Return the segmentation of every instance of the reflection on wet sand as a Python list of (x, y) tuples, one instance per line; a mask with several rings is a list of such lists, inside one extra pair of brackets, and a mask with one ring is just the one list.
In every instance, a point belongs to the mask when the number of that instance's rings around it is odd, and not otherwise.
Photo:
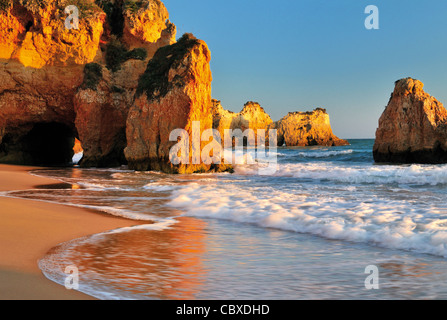
[[(57, 261), (63, 271), (66, 265), (75, 265), (79, 270), (80, 286), (83, 282), (95, 287), (102, 285), (118, 290), (124, 290), (131, 294), (154, 299), (194, 299), (208, 273), (202, 264), (202, 256), (205, 252), (206, 222), (190, 218), (180, 218), (178, 223), (169, 228), (162, 231), (146, 230), (137, 230), (108, 234), (99, 241), (96, 236), (92, 242), (87, 239), (80, 244), (62, 261)], [(58, 252), (58, 247), (48, 254)]]
[(426, 270), (431, 266), (429, 264), (421, 262), (421, 263), (413, 265), (406, 265), (405, 263), (395, 262), (390, 262), (388, 263), (383, 263), (379, 265), (379, 268), (383, 270), (384, 274), (396, 276), (401, 277), (412, 277), (417, 278), (421, 277), (430, 276), (434, 273)]

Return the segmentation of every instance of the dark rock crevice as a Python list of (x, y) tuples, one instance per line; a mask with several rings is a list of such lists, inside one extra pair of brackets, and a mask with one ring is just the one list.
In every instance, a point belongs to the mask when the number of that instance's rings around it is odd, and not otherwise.
[(73, 150), (76, 133), (71, 128), (64, 124), (54, 122), (50, 123), (35, 123), (27, 133), (19, 137), (8, 134), (3, 137), (0, 147), (0, 162), (27, 165), (50, 166), (62, 166), (70, 164), (74, 154)]

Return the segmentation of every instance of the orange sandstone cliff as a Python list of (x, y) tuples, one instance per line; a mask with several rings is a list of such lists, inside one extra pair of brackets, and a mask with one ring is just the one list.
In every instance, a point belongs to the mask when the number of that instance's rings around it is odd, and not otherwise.
[[(168, 21), (169, 14), (161, 1), (144, 1), (140, 2), (122, 1), (115, 1), (113, 8), (107, 7), (109, 14), (119, 22), (116, 11), (122, 15), (121, 25), (112, 19), (107, 28), (112, 34), (103, 47), (104, 53), (102, 62), (86, 65), (84, 71), (84, 83), (77, 90), (73, 100), (76, 113), (75, 123), (84, 148), (84, 156), (80, 164), (87, 167), (96, 166), (116, 166), (127, 162), (123, 151), (126, 146), (126, 123), (129, 109), (132, 104), (140, 76), (144, 73), (147, 63), (153, 56), (158, 48), (175, 43), (176, 27)], [(119, 28), (115, 25), (109, 26), (113, 23), (118, 24)], [(109, 6), (111, 2), (107, 2)]]
[[(123, 164), (126, 160), (123, 151), (126, 144), (125, 129), (127, 114), (137, 87), (139, 76), (144, 72), (147, 63), (158, 48), (175, 42), (175, 26), (167, 20), (168, 14), (164, 4), (157, 0), (134, 1), (130, 0), (95, 1), (91, 0), (1, 0), (0, 5), (0, 162), (23, 164), (62, 164), (70, 161), (74, 139), (80, 138), (85, 153), (80, 165), (89, 166), (107, 166)], [(64, 9), (69, 5), (76, 5), (79, 9), (79, 29), (66, 29), (65, 22), (68, 16)]]
[[(195, 161), (194, 150), (200, 158), (200, 152), (207, 143), (199, 141), (197, 145), (193, 145), (193, 122), (198, 122), (200, 130), (198, 139), (203, 131), (212, 128), (212, 116), (210, 108), (212, 77), (209, 64), (211, 55), (206, 43), (189, 34), (185, 34), (178, 42), (170, 46), (159, 49), (148, 65), (145, 73), (140, 79), (134, 102), (131, 107), (127, 121), (127, 145), (125, 152), (129, 168), (139, 170), (159, 170), (171, 173), (184, 173), (201, 172), (220, 169), (211, 164), (204, 164), (201, 160)], [(170, 133), (176, 129), (184, 129), (189, 138), (187, 148), (189, 155), (188, 160), (175, 166), (170, 159), (170, 150), (178, 141), (170, 141)]]

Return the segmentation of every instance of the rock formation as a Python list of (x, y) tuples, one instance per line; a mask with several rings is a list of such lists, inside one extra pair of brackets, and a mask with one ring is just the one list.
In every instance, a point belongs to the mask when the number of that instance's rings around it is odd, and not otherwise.
[(337, 138), (332, 132), (328, 115), (325, 109), (318, 108), (312, 112), (294, 112), (289, 114), (277, 122), (273, 122), (271, 118), (257, 102), (247, 102), (240, 113), (235, 113), (224, 109), (219, 100), (212, 100), (213, 128), (218, 130), (223, 139), (225, 129), (239, 129), (243, 131), (247, 129), (253, 129), (256, 136), (258, 129), (264, 129), (266, 134), (265, 137), (266, 145), (269, 145), (269, 130), (276, 129), (278, 146), (312, 146), (316, 145), (329, 146), (336, 146), (349, 145), (348, 141)]
[(48, 66), (82, 65), (93, 60), (97, 54), (98, 45), (103, 31), (103, 24), (106, 16), (99, 7), (87, 0), (83, 0), (85, 5), (80, 15), (82, 22), (77, 30), (66, 28), (64, 23), (67, 16), (64, 12), (65, 7), (70, 4), (68, 0), (2, 0), (0, 27), (0, 59), (11, 59), (18, 60), (23, 66), (38, 69)]
[[(284, 119), (275, 125), (259, 104), (249, 101), (238, 115), (227, 111), (217, 102), (211, 107), (211, 88), (210, 53), (205, 42), (187, 34), (175, 43), (176, 28), (169, 20), (169, 14), (160, 0), (0, 0), (0, 163), (40, 165), (57, 165), (71, 163), (75, 139), (79, 139), (83, 153), (80, 165), (84, 167), (102, 167), (117, 166), (128, 163), (130, 168), (138, 170), (161, 170), (167, 172), (195, 172), (228, 170), (228, 166), (207, 164), (194, 157), (194, 151), (209, 145), (209, 141), (193, 143), (194, 121), (200, 121), (200, 131), (214, 127), (223, 133), (225, 129), (266, 129), (273, 126), (282, 131), (285, 140), (295, 144), (304, 139), (307, 144), (327, 144), (334, 145), (338, 143), (330, 130), (329, 121), (316, 116), (303, 121)], [(191, 159), (190, 164), (174, 165), (169, 158), (169, 151), (176, 141), (169, 141), (169, 135), (173, 129), (184, 129), (191, 137), (188, 147)], [(68, 28), (66, 8), (74, 4), (79, 12), (79, 28)]]
[(223, 108), (220, 101), (212, 99), (213, 128), (218, 130), (223, 140), (225, 136), (225, 130), (228, 129), (234, 130), (239, 129), (243, 132), (247, 129), (252, 129), (256, 136), (258, 128), (266, 130), (273, 121), (261, 106), (256, 102), (247, 102), (240, 113), (234, 113)]
[(176, 28), (169, 20), (169, 14), (166, 8), (162, 2), (158, 0), (153, 0), (151, 1), (146, 1), (147, 5), (143, 6), (131, 1), (125, 1), (123, 4), (123, 41), (131, 48), (145, 47), (148, 51), (149, 56), (153, 56), (157, 48), (162, 46), (171, 44), (175, 42)]
[[(76, 131), (74, 124), (73, 94), (82, 81), (83, 65), (95, 58), (103, 29), (104, 13), (93, 6), (85, 10), (86, 18), (80, 24), (80, 29), (75, 31), (67, 30), (64, 26), (63, 8), (60, 1), (12, 1), (3, 0), (0, 12), (0, 162), (37, 164), (48, 163), (63, 163), (70, 160), (71, 145)], [(42, 135), (52, 147), (52, 152), (46, 156), (41, 154), (45, 148), (36, 146), (36, 135)], [(53, 135), (47, 135), (51, 130), (55, 131)]]
[(340, 139), (333, 134), (330, 123), (329, 116), (324, 108), (318, 108), (311, 112), (292, 112), (277, 122), (270, 125), (268, 129), (276, 129), (278, 146), (283, 146), (284, 144), (287, 146), (313, 146), (317, 145), (326, 146), (337, 146), (350, 145), (346, 140)]
[(411, 78), (407, 78), (396, 81), (394, 91), (385, 110), (380, 118), (373, 150), (375, 162), (414, 163), (447, 163), (447, 112), (441, 103), (423, 90), (423, 82)]
[[(208, 171), (213, 169), (220, 170), (193, 159), (194, 152), (200, 156), (200, 152), (207, 143), (201, 141), (197, 146), (193, 146), (193, 121), (200, 122), (200, 133), (207, 129), (212, 129), (211, 100), (211, 85), (212, 77), (209, 64), (211, 57), (207, 44), (186, 33), (177, 43), (159, 49), (153, 58), (148, 64), (146, 71), (140, 79), (136, 95), (127, 120), (127, 147), (124, 152), (128, 161), (129, 168), (137, 170), (159, 170), (171, 173), (187, 173)], [(189, 164), (173, 165), (169, 158), (170, 150), (178, 141), (170, 141), (170, 133), (176, 129), (185, 129), (190, 138), (188, 146), (189, 152)]]
[[(135, 93), (139, 76), (144, 72), (147, 63), (158, 48), (175, 42), (175, 26), (168, 21), (166, 7), (158, 0), (129, 1), (117, 0), (108, 1), (78, 0), (1, 0), (0, 5), (0, 162), (24, 164), (62, 164), (70, 161), (74, 137), (80, 138), (84, 151), (83, 166), (111, 166), (125, 163), (123, 151), (126, 144), (125, 129), (127, 114)], [(45, 144), (53, 146), (51, 155), (43, 156), (38, 148), (32, 147), (31, 136), (45, 135), (48, 130), (56, 130), (52, 136), (64, 136), (62, 140), (54, 141), (49, 137)], [(79, 8), (79, 29), (66, 29), (65, 22), (67, 15), (64, 11), (67, 6), (73, 4)], [(65, 155), (53, 160), (55, 154)]]

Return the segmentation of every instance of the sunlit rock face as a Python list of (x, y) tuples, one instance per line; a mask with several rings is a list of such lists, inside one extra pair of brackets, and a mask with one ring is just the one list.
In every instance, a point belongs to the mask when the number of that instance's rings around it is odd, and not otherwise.
[(145, 0), (140, 4), (130, 1), (123, 1), (123, 40), (132, 48), (145, 46), (148, 50), (151, 57), (159, 47), (175, 43), (176, 27), (169, 20), (169, 14), (164, 4), (158, 0)]
[(65, 23), (67, 16), (63, 10), (71, 3), (67, 0), (44, 0), (40, 1), (34, 0), (2, 0), (3, 5), (0, 11), (0, 45), (2, 49), (0, 53), (0, 59), (16, 59), (24, 66), (38, 69), (47, 66), (60, 66), (81, 65), (93, 61), (97, 53), (106, 15), (100, 8), (90, 1), (84, 0), (80, 15), (82, 22), (77, 30), (66, 28)]
[[(0, 5), (0, 162), (23, 164), (35, 164), (36, 151), (29, 152), (29, 134), (43, 134), (44, 130), (31, 131), (36, 127), (48, 124), (57, 124), (63, 127), (63, 135), (70, 138), (51, 142), (54, 149), (70, 150), (75, 137), (81, 140), (85, 156), (80, 163), (84, 166), (112, 166), (126, 163), (123, 150), (126, 144), (125, 129), (128, 111), (134, 97), (140, 76), (144, 73), (147, 63), (158, 48), (175, 42), (176, 27), (167, 20), (168, 12), (159, 0), (150, 1), (36, 0), (1, 0)], [(67, 29), (66, 22), (68, 15), (65, 11), (66, 7), (75, 4), (79, 10), (79, 29)], [(69, 163), (70, 155), (64, 151), (65, 159)], [(68, 140), (70, 145), (59, 146)]]
[[(159, 49), (148, 65), (145, 73), (140, 79), (134, 102), (131, 107), (127, 121), (127, 147), (124, 152), (130, 169), (139, 170), (159, 170), (170, 173), (182, 173), (214, 171), (219, 171), (221, 167), (203, 163), (200, 159), (194, 159), (194, 154), (199, 155), (208, 143), (201, 141), (200, 133), (212, 128), (212, 116), (210, 108), (212, 75), (209, 66), (211, 55), (206, 43), (190, 34), (185, 34), (177, 43)], [(189, 163), (173, 164), (170, 160), (170, 150), (178, 141), (170, 141), (171, 132), (177, 129), (184, 129), (190, 139), (188, 144), (189, 154)], [(193, 122), (199, 123), (198, 130), (198, 144), (194, 145), (194, 141)]]
[(222, 137), (226, 136), (224, 131), (229, 129), (234, 130), (239, 129), (244, 132), (247, 129), (252, 129), (255, 136), (255, 144), (260, 141), (258, 129), (265, 131), (265, 142), (268, 146), (270, 136), (269, 132), (276, 129), (277, 143), (280, 146), (311, 146), (315, 145), (330, 146), (340, 146), (350, 144), (345, 140), (339, 139), (333, 134), (330, 123), (329, 116), (324, 109), (319, 108), (311, 112), (294, 112), (289, 114), (277, 122), (273, 122), (271, 118), (257, 102), (247, 102), (240, 113), (235, 113), (224, 109), (219, 100), (212, 100), (213, 128), (217, 129)]
[(421, 81), (410, 78), (407, 78), (396, 81), (394, 90), (387, 106), (379, 120), (379, 124), (376, 134), (376, 138), (373, 150), (374, 158), (376, 162), (412, 163), (447, 163), (447, 112), (441, 103), (435, 98), (426, 93), (423, 89), (424, 85)]
[(224, 109), (220, 101), (212, 99), (213, 128), (219, 131), (221, 137), (224, 139), (225, 135), (225, 130), (234, 130), (238, 129), (244, 132), (248, 129), (252, 130), (255, 137), (253, 142), (256, 146), (259, 140), (257, 136), (258, 129), (266, 130), (273, 121), (270, 117), (260, 105), (259, 103), (250, 101), (245, 104), (241, 112), (235, 113)]
[[(73, 96), (76, 89), (82, 82), (83, 64), (90, 62), (96, 57), (102, 32), (105, 15), (102, 10), (93, 6), (86, 11), (88, 15), (79, 26), (79, 30), (74, 31), (66, 29), (64, 23), (66, 17), (63, 1), (9, 1), (5, 0), (1, 2), (0, 17), (0, 161), (12, 163), (41, 163), (45, 157), (38, 155), (35, 147), (31, 145), (35, 135), (49, 140), (48, 129), (53, 128), (55, 136), (60, 135), (64, 139), (50, 139), (54, 150), (60, 150), (65, 156), (55, 162), (59, 162), (71, 159), (70, 152), (76, 131), (74, 124)], [(45, 148), (42, 144), (42, 154)]]
[(325, 109), (318, 108), (310, 112), (292, 112), (277, 122), (273, 123), (268, 129), (277, 129), (277, 137), (278, 146), (286, 145), (287, 146), (314, 146), (318, 145), (323, 146), (338, 146), (349, 145), (348, 141), (339, 138), (333, 134), (330, 123), (330, 119)]

